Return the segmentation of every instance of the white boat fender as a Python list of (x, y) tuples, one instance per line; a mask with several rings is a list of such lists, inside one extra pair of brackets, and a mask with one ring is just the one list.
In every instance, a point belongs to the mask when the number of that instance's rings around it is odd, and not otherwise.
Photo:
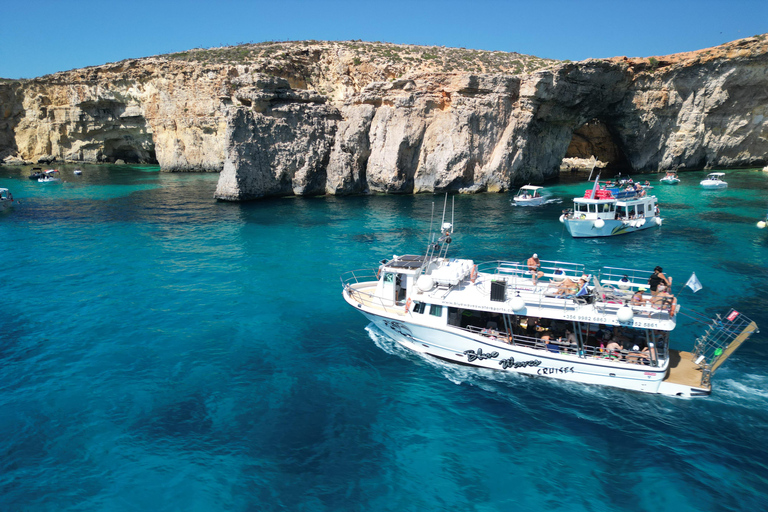
[(525, 301), (521, 296), (520, 298), (519, 293), (511, 302), (511, 307), (514, 312), (520, 312), (525, 309), (526, 305)]
[(766, 226), (766, 221), (762, 221), (762, 220), (757, 222), (757, 227), (760, 229), (764, 229)]
[(564, 223), (565, 217), (564, 213), (563, 215), (562, 213), (560, 217), (559, 216), (559, 221), (562, 223)]
[(604, 227), (605, 226), (605, 222), (603, 219), (599, 218), (594, 222), (594, 227), (600, 229)]
[(617, 319), (622, 323), (626, 323), (632, 320), (634, 315), (632, 309), (628, 306), (624, 304), (617, 312)]
[(434, 286), (434, 282), (432, 278), (426, 275), (421, 275), (418, 279), (416, 284), (417, 288), (423, 292), (427, 292), (431, 290)]
[(662, 222), (662, 219), (660, 217), (656, 217), (655, 220), (655, 224), (656, 222), (657, 226), (661, 226)]
[(641, 227), (646, 224), (646, 219), (644, 218), (637, 221), (637, 227)]

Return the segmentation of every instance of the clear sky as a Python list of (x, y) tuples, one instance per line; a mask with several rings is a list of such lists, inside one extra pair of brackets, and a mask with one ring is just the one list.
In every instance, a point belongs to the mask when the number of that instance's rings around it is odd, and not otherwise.
[(5, 0), (0, 10), (0, 78), (31, 78), (59, 71), (178, 51), (274, 40), (360, 40), (520, 52), (545, 58), (577, 60), (617, 56), (644, 57), (696, 50), (768, 32), (768, 0), (444, 0), (268, 0), (168, 1), (164, 0)]

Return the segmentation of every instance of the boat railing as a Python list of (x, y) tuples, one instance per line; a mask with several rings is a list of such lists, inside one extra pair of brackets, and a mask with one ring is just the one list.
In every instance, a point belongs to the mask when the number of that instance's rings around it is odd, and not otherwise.
[[(654, 272), (649, 271), (625, 268), (613, 267), (602, 267), (598, 274), (599, 285), (608, 285), (616, 287), (621, 290), (636, 291), (641, 288), (649, 288), (648, 280)], [(670, 281), (671, 284), (671, 278), (667, 276)]]
[[(530, 279), (532, 272), (528, 267), (527, 262), (513, 262), (497, 260), (478, 264), (478, 272), (503, 277), (523, 278)], [(549, 260), (540, 260), (540, 264), (539, 271), (543, 272), (543, 277), (547, 277), (555, 281), (561, 281), (567, 277), (577, 279), (586, 273), (584, 264)]]
[(404, 314), (403, 302), (395, 303), (390, 300), (385, 301), (382, 297), (376, 296), (374, 293), (366, 291), (362, 288), (375, 290), (378, 280), (376, 271), (365, 269), (344, 272), (340, 277), (341, 282), (348, 295), (359, 303), (368, 306), (376, 307), (390, 313)]
[(625, 350), (608, 350), (604, 347), (597, 347), (585, 344), (580, 345), (566, 342), (560, 339), (543, 340), (539, 337), (525, 335), (511, 334), (495, 329), (468, 326), (458, 328), (474, 334), (479, 334), (493, 341), (500, 341), (511, 345), (533, 349), (556, 354), (576, 356), (581, 359), (603, 359), (608, 361), (656, 367), (662, 364), (668, 357), (666, 345), (662, 345), (646, 352)]

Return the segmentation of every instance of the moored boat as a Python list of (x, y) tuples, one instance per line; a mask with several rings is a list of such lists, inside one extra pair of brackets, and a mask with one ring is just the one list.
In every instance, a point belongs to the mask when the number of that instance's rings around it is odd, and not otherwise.
[(651, 272), (605, 267), (593, 273), (580, 264), (546, 260), (532, 272), (526, 262), (494, 261), (477, 264), (472, 260), (447, 257), (453, 231), (453, 225), (444, 222), (440, 239), (432, 238), (425, 253), (398, 256), (382, 261), (377, 270), (348, 272), (341, 276), (343, 298), (388, 336), (407, 349), (461, 365), (674, 396), (689, 397), (710, 395), (712, 374), (739, 345), (757, 331), (757, 325), (736, 310), (711, 320), (707, 332), (695, 341), (692, 352), (670, 349), (670, 335), (675, 328), (680, 305), (659, 295), (653, 296), (645, 291)]
[(599, 188), (599, 181), (596, 181), (593, 189), (585, 191), (584, 197), (574, 198), (574, 207), (565, 211), (560, 217), (571, 236), (580, 238), (614, 236), (661, 226), (663, 220), (660, 215), (656, 197), (652, 195), (647, 195), (644, 189), (636, 185), (623, 188), (612, 188), (605, 184)]
[(43, 177), (44, 177), (44, 172), (43, 174), (42, 168), (34, 167), (36, 168), (33, 168), (28, 178), (32, 180), (37, 180)]
[(6, 188), (0, 188), (0, 211), (6, 210), (10, 208), (14, 205), (14, 201), (12, 193)]
[(673, 185), (679, 184), (680, 180), (676, 172), (672, 171), (667, 171), (665, 176), (659, 180), (662, 184)]
[(37, 180), (41, 183), (56, 182), (61, 182), (60, 174), (58, 170), (53, 169), (45, 170), (42, 177)]
[(728, 184), (722, 179), (725, 175), (725, 173), (719, 172), (708, 173), (707, 177), (699, 183), (704, 189), (722, 189), (727, 188)]
[(545, 198), (540, 194), (544, 187), (528, 185), (525, 185), (519, 189), (517, 194), (512, 198), (516, 205), (537, 206), (543, 204)]

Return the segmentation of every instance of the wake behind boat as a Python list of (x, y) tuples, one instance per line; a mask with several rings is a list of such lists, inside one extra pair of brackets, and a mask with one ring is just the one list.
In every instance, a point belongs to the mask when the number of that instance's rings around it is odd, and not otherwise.
[(663, 220), (660, 216), (656, 197), (647, 195), (644, 189), (638, 185), (628, 185), (622, 188), (610, 187), (611, 183), (604, 183), (600, 188), (599, 175), (592, 189), (586, 191), (583, 197), (574, 198), (574, 207), (565, 211), (559, 218), (571, 235), (578, 238), (614, 236), (661, 226)]
[(382, 331), (405, 348), (457, 364), (674, 396), (689, 397), (710, 395), (712, 375), (728, 356), (757, 330), (756, 324), (735, 310), (711, 321), (707, 333), (695, 341), (693, 352), (675, 351), (668, 346), (680, 306), (659, 289), (655, 296), (645, 291), (651, 272), (605, 267), (593, 274), (577, 263), (543, 261), (541, 266), (511, 261), (494, 261), (477, 264), (472, 260), (447, 257), (453, 231), (453, 223), (443, 223), (439, 240), (433, 235), (424, 255), (396, 255), (390, 260), (383, 260), (376, 271), (350, 271), (341, 276), (343, 298)]

